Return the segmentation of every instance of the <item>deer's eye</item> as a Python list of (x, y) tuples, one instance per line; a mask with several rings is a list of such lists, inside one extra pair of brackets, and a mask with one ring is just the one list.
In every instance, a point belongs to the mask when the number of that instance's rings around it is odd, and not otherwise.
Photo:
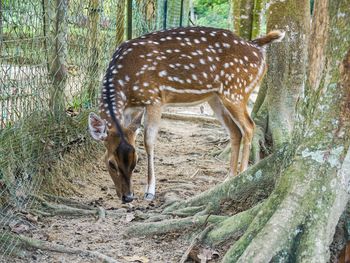
[(113, 170), (117, 171), (117, 168), (115, 164), (113, 163), (115, 162), (109, 161), (108, 163), (110, 168)]

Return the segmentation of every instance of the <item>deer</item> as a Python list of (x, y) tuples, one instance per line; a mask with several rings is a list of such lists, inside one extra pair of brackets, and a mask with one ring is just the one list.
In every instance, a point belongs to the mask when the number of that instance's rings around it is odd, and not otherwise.
[(230, 175), (235, 175), (247, 169), (249, 158), (250, 146), (255, 126), (247, 108), (248, 99), (253, 90), (259, 86), (267, 70), (265, 49), (268, 44), (281, 41), (284, 37), (284, 32), (278, 31), (271, 31), (266, 35), (250, 41), (242, 39), (229, 30), (206, 27), (187, 27), (163, 30), (147, 34), (137, 38), (123, 42), (114, 53), (104, 76), (99, 109), (99, 116), (93, 112), (89, 114), (89, 131), (93, 138), (104, 143), (106, 150), (104, 158), (110, 175), (115, 185), (118, 197), (125, 203), (131, 202), (134, 198), (132, 182), (131, 178), (137, 162), (137, 154), (135, 148), (135, 140), (143, 117), (144, 135), (144, 145), (147, 156), (147, 183), (144, 199), (151, 202), (155, 197), (156, 181), (154, 163), (154, 149), (164, 106), (185, 105), (191, 105), (207, 102), (228, 133), (230, 140), (231, 151), (230, 164)]

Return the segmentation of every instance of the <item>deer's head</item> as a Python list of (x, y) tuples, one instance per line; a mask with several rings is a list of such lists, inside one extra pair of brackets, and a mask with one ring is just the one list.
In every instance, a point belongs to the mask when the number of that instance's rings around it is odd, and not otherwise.
[(109, 127), (106, 121), (94, 113), (90, 113), (89, 118), (89, 129), (90, 133), (95, 140), (102, 141), (106, 148), (104, 159), (110, 175), (115, 185), (118, 197), (122, 199), (123, 202), (129, 202), (133, 201), (133, 190), (131, 177), (137, 161), (137, 155), (135, 149), (135, 143), (137, 131), (140, 127), (143, 112), (140, 112), (131, 122), (127, 127), (122, 127), (122, 134), (114, 128), (114, 126)]

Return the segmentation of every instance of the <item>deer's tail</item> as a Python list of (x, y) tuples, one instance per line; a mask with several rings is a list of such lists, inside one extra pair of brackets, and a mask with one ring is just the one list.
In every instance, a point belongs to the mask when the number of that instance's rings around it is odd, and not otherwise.
[(252, 40), (252, 42), (261, 47), (262, 47), (269, 44), (273, 42), (280, 42), (284, 38), (285, 34), (286, 33), (278, 30), (274, 30), (276, 31), (271, 31), (266, 35), (262, 37)]

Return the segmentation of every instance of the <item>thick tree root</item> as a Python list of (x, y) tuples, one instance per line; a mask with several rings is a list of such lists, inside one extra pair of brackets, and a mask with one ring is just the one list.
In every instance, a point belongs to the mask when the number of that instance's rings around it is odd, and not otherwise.
[(234, 240), (246, 230), (258, 212), (262, 205), (262, 202), (248, 210), (242, 212), (230, 217), (223, 221), (217, 224), (208, 234), (205, 238), (205, 243), (212, 245), (217, 245), (229, 239)]
[(45, 193), (42, 195), (48, 199), (48, 200), (53, 202), (56, 203), (60, 203), (64, 204), (68, 206), (84, 209), (90, 210), (93, 209), (91, 206), (83, 204), (79, 202), (78, 201), (63, 197), (59, 196), (50, 195), (50, 194)]
[(212, 117), (196, 115), (184, 114), (177, 114), (173, 113), (163, 112), (162, 114), (162, 118), (164, 118), (176, 120), (187, 121), (198, 122), (202, 122), (207, 123), (220, 125), (220, 123), (216, 118)]
[(43, 241), (30, 238), (23, 236), (17, 236), (18, 240), (21, 246), (25, 248), (33, 248), (37, 249), (44, 250), (61, 253), (74, 254), (89, 256), (91, 256), (99, 259), (103, 261), (103, 262), (112, 263), (118, 263), (120, 262), (112, 258), (97, 251), (93, 251), (85, 250), (77, 248), (66, 247), (61, 245), (52, 244), (48, 242)]
[(181, 209), (179, 209), (173, 212), (164, 213), (165, 215), (169, 214), (170, 215), (178, 216), (182, 217), (191, 216), (199, 212), (204, 210), (205, 208), (205, 206), (200, 206), (196, 207), (189, 207)]
[[(329, 246), (333, 239), (335, 227), (342, 212), (345, 208), (349, 197), (347, 190), (350, 174), (350, 150), (347, 156), (349, 163), (344, 162), (343, 168), (335, 175), (336, 171), (335, 167), (324, 166), (320, 167), (317, 161), (298, 159), (284, 171), (283, 175), (279, 180), (275, 190), (264, 203), (244, 234), (227, 252), (223, 260), (224, 263), (233, 262), (289, 262), (293, 257), (296, 262), (328, 262), (329, 256)], [(330, 189), (327, 196), (320, 194), (326, 189)], [(304, 182), (307, 177), (307, 183)], [(292, 242), (297, 239), (296, 243)]]
[(277, 170), (276, 163), (278, 163), (277, 159), (283, 158), (283, 154), (282, 152), (278, 154), (274, 154), (266, 158), (255, 165), (250, 167), (244, 172), (238, 176), (230, 178), (230, 179), (194, 197), (184, 201), (174, 203), (164, 209), (164, 213), (176, 213), (177, 210), (190, 207), (198, 207), (212, 203), (214, 207), (219, 207), (221, 202), (228, 200), (235, 201), (243, 200), (247, 198), (254, 199), (252, 203), (260, 201), (262, 195), (267, 196), (274, 184)]
[[(31, 196), (40, 203), (46, 210), (32, 209), (33, 213), (42, 215), (43, 216), (54, 216), (58, 215), (71, 216), (87, 216), (91, 215), (99, 217), (99, 221), (105, 219), (105, 211), (101, 206), (97, 209), (81, 204), (73, 200), (66, 199), (61, 197), (54, 197), (55, 199), (60, 201), (64, 200), (64, 202), (69, 203), (75, 206), (86, 207), (84, 208), (79, 208), (70, 206), (63, 204), (54, 204), (47, 201), (43, 198), (39, 196), (33, 195)], [(49, 197), (53, 199), (53, 196)]]
[(189, 227), (194, 227), (202, 225), (207, 223), (218, 223), (228, 218), (227, 216), (205, 215), (207, 216), (188, 217), (181, 219), (172, 219), (159, 222), (141, 223), (130, 227), (125, 231), (128, 236), (153, 235), (151, 234), (162, 234), (178, 230), (182, 230)]
[(198, 243), (202, 242), (202, 241), (209, 231), (212, 229), (213, 225), (209, 225), (200, 233), (194, 238), (193, 239), (190, 245), (185, 252), (181, 258), (180, 263), (184, 263), (188, 258), (189, 255), (192, 250)]

